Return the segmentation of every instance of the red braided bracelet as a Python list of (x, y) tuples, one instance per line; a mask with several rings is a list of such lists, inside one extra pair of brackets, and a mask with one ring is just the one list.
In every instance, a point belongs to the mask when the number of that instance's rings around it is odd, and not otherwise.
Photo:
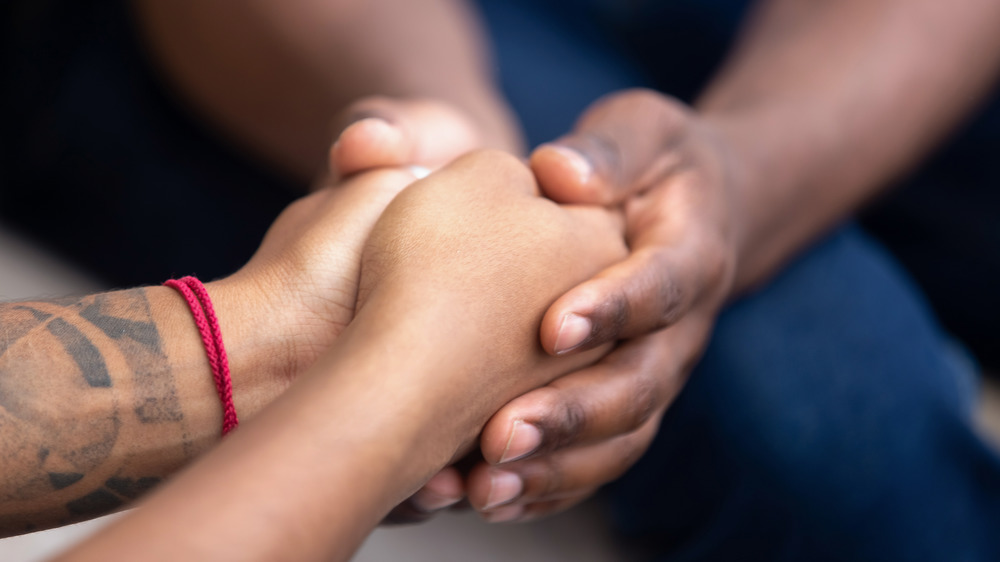
[(163, 284), (179, 291), (189, 306), (207, 353), (217, 391), (224, 410), (223, 415), (222, 436), (237, 428), (238, 422), (232, 395), (232, 384), (228, 360), (223, 344), (220, 326), (207, 291), (204, 286), (197, 278), (188, 276), (178, 280), (168, 280)]

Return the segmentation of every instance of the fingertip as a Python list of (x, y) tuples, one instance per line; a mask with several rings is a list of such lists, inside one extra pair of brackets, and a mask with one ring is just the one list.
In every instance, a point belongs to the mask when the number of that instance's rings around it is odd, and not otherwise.
[(465, 492), (461, 475), (453, 467), (448, 467), (439, 472), (428, 481), (411, 499), (415, 507), (428, 513), (441, 510), (456, 504), (462, 500)]
[(501, 464), (522, 459), (537, 451), (543, 442), (543, 433), (537, 426), (519, 419), (513, 422), (506, 445), (497, 463)]
[(593, 323), (588, 317), (573, 313), (566, 313), (562, 318), (559, 324), (554, 341), (552, 344), (552, 353), (557, 356), (564, 355), (580, 348), (591, 338), (593, 331)]
[[(540, 332), (541, 345), (549, 354), (558, 356), (592, 350), (602, 345), (614, 343), (623, 337), (628, 337), (626, 330), (635, 329), (629, 302), (633, 290), (629, 284), (631, 277), (620, 275), (623, 262), (611, 266), (587, 281), (575, 287), (556, 300), (543, 317)], [(586, 318), (588, 325), (576, 318)]]
[(592, 187), (594, 172), (593, 167), (589, 160), (580, 152), (571, 148), (557, 144), (543, 144), (534, 150), (530, 157), (530, 166), (546, 196), (558, 202), (569, 203), (593, 203), (600, 202), (600, 194)]
[(357, 121), (345, 128), (331, 148), (330, 153), (330, 167), (342, 176), (346, 176), (372, 168), (392, 166), (400, 166), (408, 164), (411, 151), (404, 130), (378, 117), (368, 117)]

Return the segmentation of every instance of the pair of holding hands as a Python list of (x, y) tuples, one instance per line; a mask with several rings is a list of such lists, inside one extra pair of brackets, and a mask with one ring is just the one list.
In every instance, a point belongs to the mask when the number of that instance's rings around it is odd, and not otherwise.
[[(266, 273), (258, 278), (292, 290), (298, 302), (274, 312), (300, 327), (291, 345), (289, 378), (313, 361), (335, 339), (369, 297), (365, 281), (376, 280), (377, 291), (393, 286), (419, 301), (422, 291), (446, 291), (465, 300), (470, 330), (494, 331), (498, 348), (476, 350), (483, 356), (509, 357), (514, 318), (490, 317), (491, 303), (538, 299), (535, 308), (552, 305), (526, 332), (541, 323), (540, 344), (554, 360), (547, 379), (521, 382), (520, 394), (485, 421), (478, 443), (482, 458), (468, 472), (446, 467), (392, 514), (395, 520), (417, 519), (466, 499), (491, 522), (524, 520), (566, 509), (623, 473), (646, 451), (664, 410), (675, 397), (704, 346), (717, 313), (732, 292), (739, 231), (735, 221), (732, 166), (711, 127), (682, 105), (652, 92), (631, 90), (600, 100), (584, 114), (571, 134), (534, 150), (528, 166), (503, 153), (484, 151), (454, 159), (478, 147), (476, 127), (459, 112), (436, 102), (364, 99), (348, 111), (357, 117), (342, 132), (330, 155), (331, 169), (341, 180), (293, 204), (278, 220), (246, 271)], [(482, 230), (484, 244), (503, 236), (509, 244), (509, 263), (499, 264), (521, 283), (508, 295), (468, 295), (461, 288), (478, 271), (471, 257), (460, 255), (476, 245), (469, 237)], [(414, 178), (404, 166), (422, 166), (436, 171), (382, 215), (387, 206)], [(549, 281), (553, 270), (584, 281), (564, 292)], [(393, 224), (424, 225), (426, 232), (400, 235)], [(449, 271), (457, 277), (421, 279), (420, 271)], [(372, 236), (381, 250), (374, 256), (363, 249)], [(419, 260), (451, 260), (437, 269)], [(441, 199), (454, 199), (454, 210), (441, 207)], [(537, 340), (526, 339), (520, 347), (534, 350)], [(464, 454), (475, 445), (473, 440), (455, 454)], [(452, 190), (444, 198), (433, 195), (439, 189)]]

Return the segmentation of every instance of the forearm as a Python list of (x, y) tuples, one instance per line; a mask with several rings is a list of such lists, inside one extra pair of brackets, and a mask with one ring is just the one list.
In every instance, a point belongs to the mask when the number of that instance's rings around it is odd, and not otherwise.
[(139, 0), (137, 13), (156, 59), (185, 96), (231, 134), (286, 169), (308, 180), (324, 168), (335, 116), (351, 102), (368, 95), (426, 97), (451, 102), (468, 113), (480, 127), (482, 145), (515, 151), (520, 148), (519, 132), (495, 88), (477, 23), (465, 4), (457, 0), (406, 1), (402, 0), (355, 1), (347, 0), (268, 2), (262, 0), (207, 2), (192, 0), (166, 2)]
[[(535, 331), (513, 334), (509, 342), (486, 342), (480, 333), (468, 330), (460, 310), (445, 297), (414, 304), (406, 292), (368, 304), (327, 353), (268, 408), (124, 518), (60, 559), (77, 561), (117, 559), (170, 560), (347, 560), (392, 508), (409, 496), (434, 474), (469, 449), (485, 422), (502, 404), (533, 386), (532, 379), (550, 379), (563, 370), (592, 361), (595, 354), (559, 364), (544, 357), (533, 345), (524, 346)], [(482, 350), (489, 343), (510, 348), (509, 356), (532, 358), (515, 371), (502, 361), (488, 361)], [(400, 303), (409, 303), (401, 316)]]
[[(412, 330), (438, 335), (432, 322), (417, 326), (412, 315), (398, 323), (365, 326), (364, 318), (352, 324), (313, 368), (302, 374), (292, 387), (258, 417), (226, 438), (223, 444), (128, 515), (65, 557), (69, 560), (141, 559), (148, 560), (346, 560), (383, 516), (453, 457), (464, 438), (456, 426), (475, 407), (448, 403), (445, 381), (450, 370), (461, 368), (462, 360), (446, 362), (442, 338), (428, 338), (425, 343)], [(387, 349), (408, 351), (404, 353), (385, 353)], [(486, 411), (477, 414), (485, 422)], [(460, 415), (441, 415), (446, 410)]]
[(727, 65), (696, 105), (729, 145), (738, 202), (744, 214), (740, 227), (740, 263), (736, 283), (739, 291), (761, 281), (805, 244), (841, 220), (918, 161), (976, 107), (995, 80), (1000, 60), (1000, 4), (987, 0), (963, 0), (945, 3), (932, 0), (828, 1), (803, 3), (792, 0), (763, 1)]
[[(116, 509), (144, 492), (218, 441), (222, 414), (203, 346), (183, 299), (170, 288), (155, 287), (58, 300), (0, 304), (0, 419), (5, 437), (0, 448), (4, 469), (0, 477), (0, 534), (16, 534), (93, 517)], [(222, 325), (230, 352), (238, 412), (249, 416), (281, 390), (281, 379), (261, 352), (269, 347), (236, 322)], [(234, 320), (252, 313), (252, 303), (218, 285), (209, 285), (221, 316)]]
[(377, 521), (436, 472), (472, 445), (489, 416), (510, 399), (597, 359), (608, 347), (569, 357), (551, 358), (537, 344), (538, 327), (545, 307), (565, 289), (625, 254), (624, 243), (610, 236), (620, 228), (612, 215), (600, 209), (562, 208), (537, 197), (529, 170), (508, 154), (483, 153), (466, 156), (406, 190), (393, 200), (372, 232), (363, 256), (356, 317), (326, 352), (274, 404), (136, 510), (69, 555), (72, 560), (142, 559), (346, 560)]

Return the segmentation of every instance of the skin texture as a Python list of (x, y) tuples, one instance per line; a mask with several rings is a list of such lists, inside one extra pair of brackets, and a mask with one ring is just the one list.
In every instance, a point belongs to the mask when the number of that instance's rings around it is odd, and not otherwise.
[(514, 397), (596, 359), (602, 350), (560, 359), (548, 355), (537, 345), (536, 334), (543, 311), (563, 290), (626, 254), (619, 216), (599, 208), (562, 207), (540, 197), (530, 171), (515, 158), (499, 152), (475, 152), (408, 188), (391, 203), (374, 229), (363, 255), (357, 316), (333, 344), (277, 401), (134, 511), (59, 559), (66, 560), (149, 559), (275, 560), (346, 560), (387, 511), (474, 444), (481, 427), (499, 406)]
[(441, 474), (426, 493), (428, 511), (464, 495), (492, 521), (524, 520), (569, 507), (626, 469), (647, 448), (659, 419), (699, 357), (719, 309), (727, 301), (762, 284), (796, 253), (887, 187), (960, 123), (989, 91), (1000, 66), (1000, 5), (986, 0), (965, 0), (955, 3), (892, 0), (799, 3), (791, 0), (769, 0), (759, 3), (726, 65), (692, 108), (651, 90), (618, 92), (592, 104), (569, 135), (536, 149), (530, 163), (544, 192), (556, 201), (619, 205), (624, 209), (631, 256), (562, 296), (545, 315), (539, 338), (549, 353), (573, 353), (617, 340), (626, 340), (601, 363), (522, 396), (498, 412), (482, 432), (482, 453), (488, 463), (477, 466), (464, 482), (455, 470)]
[[(10, 535), (61, 525), (101, 515), (126, 505), (218, 442), (222, 417), (204, 349), (184, 300), (171, 288), (153, 287), (59, 300), (0, 304), (0, 423), (3, 427), (0, 454), (5, 469), (0, 476), (0, 533)], [(291, 380), (331, 344), (353, 316), (363, 243), (383, 209), (414, 177), (402, 171), (379, 171), (324, 189), (292, 205), (274, 224), (254, 259), (233, 277), (206, 284), (220, 319), (233, 375), (234, 398), (238, 415), (245, 422), (286, 389)]]

